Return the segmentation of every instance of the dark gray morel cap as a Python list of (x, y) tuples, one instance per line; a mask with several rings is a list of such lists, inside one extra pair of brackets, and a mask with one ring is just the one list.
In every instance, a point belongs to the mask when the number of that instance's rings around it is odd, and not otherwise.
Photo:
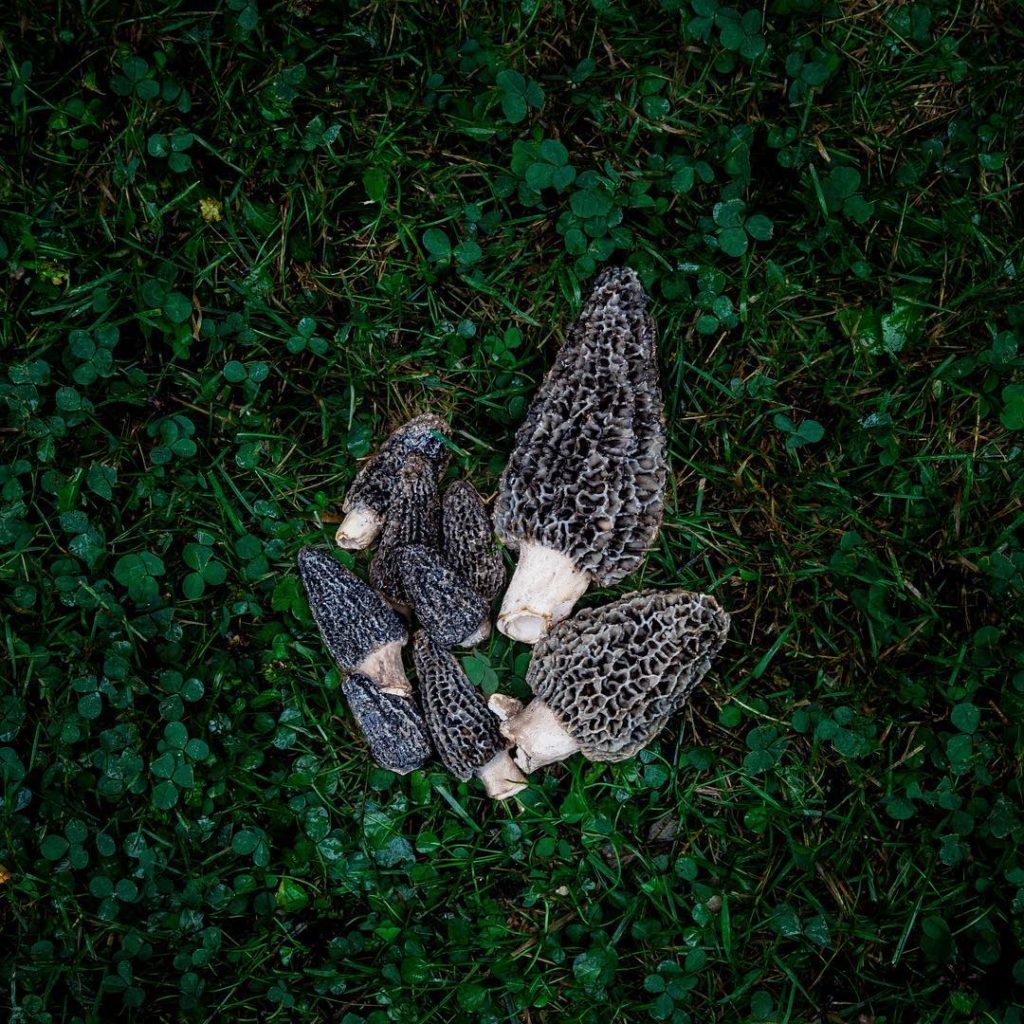
[(432, 413), (413, 418), (392, 434), (375, 455), (362, 468), (345, 496), (342, 510), (347, 513), (334, 538), (339, 547), (360, 550), (372, 544), (383, 525), (395, 489), (398, 474), (410, 455), (419, 455), (432, 463), (438, 476), (443, 472), (448, 462), (449, 450), (442, 437), (446, 435), (447, 425), (444, 420)]
[(489, 601), (501, 591), (505, 582), (505, 568), (496, 543), (492, 519), (476, 489), (466, 480), (457, 480), (450, 485), (444, 495), (441, 520), (442, 548), (446, 560), (473, 588), (479, 595)]
[(422, 767), (432, 755), (432, 747), (424, 718), (414, 700), (401, 697), (381, 690), (373, 679), (360, 673), (352, 673), (343, 678), (342, 689), (356, 722), (366, 738), (371, 755), (379, 766), (402, 775)]
[(401, 649), (409, 637), (401, 620), (376, 592), (324, 551), (306, 546), (298, 554), (299, 572), (312, 613), (328, 651), (345, 673), (361, 673), (371, 678), (382, 690), (401, 695), (411, 694), (411, 688), (402, 666)]
[(567, 616), (591, 583), (608, 587), (636, 569), (653, 543), (660, 527), (667, 473), (664, 415), (657, 368), (654, 323), (647, 310), (647, 297), (636, 274), (626, 267), (603, 271), (555, 362), (542, 384), (516, 436), (514, 448), (500, 482), (494, 517), (497, 535), (506, 546), (518, 551), (518, 562), (498, 618), (499, 629), (514, 639), (534, 644), (553, 625)]
[(499, 800), (507, 799), (525, 788), (526, 780), (508, 753), (509, 742), (499, 733), (498, 720), (489, 710), (483, 696), (470, 681), (454, 657), (435, 643), (424, 630), (414, 636), (414, 661), (425, 720), (439, 758), (448, 770), (463, 782), (475, 775), (481, 779), (489, 796)]
[(370, 571), (370, 580), (374, 587), (394, 606), (403, 607), (406, 603), (393, 556), (402, 546), (409, 544), (421, 544), (429, 548), (438, 548), (441, 532), (436, 467), (427, 459), (417, 455), (410, 455), (397, 475), (395, 491), (386, 514), (384, 525)]
[(404, 593), (415, 616), (434, 641), (444, 648), (456, 646), (472, 647), (486, 639), (490, 630), (488, 603), (481, 597), (448, 565), (440, 554), (421, 545), (408, 545), (399, 549), (394, 557)]
[[(638, 591), (606, 606), (588, 609), (555, 627), (536, 647), (526, 679), (536, 698), (519, 713), (511, 712), (500, 729), (516, 746), (516, 762), (527, 772), (579, 752), (592, 761), (616, 762), (630, 757), (648, 744), (680, 709), (707, 672), (725, 640), (730, 620), (712, 596), (681, 591)], [(499, 703), (491, 706), (498, 716), (509, 713)]]

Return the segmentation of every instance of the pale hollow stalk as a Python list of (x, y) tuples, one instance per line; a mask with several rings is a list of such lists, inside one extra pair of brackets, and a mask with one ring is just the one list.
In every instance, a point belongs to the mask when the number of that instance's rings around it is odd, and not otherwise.
[(535, 644), (556, 624), (568, 616), (576, 602), (586, 591), (590, 582), (589, 576), (577, 569), (572, 561), (562, 553), (535, 543), (523, 542), (520, 547), (518, 562), (501, 607), (497, 622), (498, 629), (511, 638), (529, 644)]
[(371, 678), (382, 691), (404, 697), (412, 697), (412, 687), (405, 673), (402, 661), (402, 642), (396, 641), (379, 648), (369, 654), (353, 670)]
[(503, 801), (517, 794), (527, 787), (527, 780), (509, 754), (508, 750), (502, 750), (476, 772), (483, 783), (487, 794), (493, 799)]
[(580, 750), (579, 742), (566, 731), (559, 716), (541, 699), (535, 698), (519, 713), (501, 722), (499, 726), (500, 731), (516, 747), (515, 762), (526, 773), (567, 758)]

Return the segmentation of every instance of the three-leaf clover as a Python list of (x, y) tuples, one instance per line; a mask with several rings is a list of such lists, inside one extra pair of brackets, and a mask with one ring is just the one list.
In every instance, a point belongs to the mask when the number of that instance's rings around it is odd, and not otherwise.
[(127, 588), (129, 595), (134, 602), (140, 605), (152, 605), (159, 599), (159, 585), (157, 578), (165, 573), (164, 563), (157, 555), (149, 551), (143, 551), (125, 555), (118, 559), (113, 571), (114, 578)]
[(182, 586), (186, 597), (194, 601), (202, 596), (207, 584), (214, 586), (222, 584), (226, 580), (227, 572), (223, 564), (213, 559), (212, 537), (201, 530), (197, 535), (199, 542), (186, 544), (183, 554), (183, 560), (193, 571), (185, 576)]
[(824, 427), (818, 422), (812, 419), (802, 420), (798, 425), (789, 417), (780, 413), (775, 415), (773, 421), (776, 427), (788, 435), (786, 442), (786, 448), (792, 450), (807, 444), (812, 444), (821, 441), (825, 433)]
[(302, 317), (297, 325), (295, 334), (288, 338), (286, 345), (289, 351), (294, 354), (298, 354), (308, 349), (316, 355), (322, 356), (328, 351), (328, 344), (326, 340), (315, 335), (317, 325), (315, 319), (308, 317)]
[(558, 192), (563, 192), (576, 179), (576, 170), (569, 162), (569, 152), (562, 143), (553, 139), (544, 139), (537, 148), (536, 159), (526, 167), (525, 179), (530, 188), (540, 191), (546, 188), (553, 188)]
[(822, 182), (822, 193), (826, 208), (830, 214), (841, 213), (848, 218), (858, 224), (863, 224), (872, 216), (873, 206), (858, 192), (861, 182), (860, 172), (854, 167), (841, 166), (832, 169)]
[(717, 228), (717, 239), (720, 249), (727, 255), (735, 257), (742, 256), (748, 249), (748, 237), (758, 241), (766, 241), (772, 239), (774, 228), (772, 221), (762, 214), (756, 214), (749, 217), (745, 217), (745, 203), (739, 199), (732, 199), (717, 203), (713, 209), (713, 219)]
[(539, 112), (544, 102), (544, 92), (538, 83), (525, 77), (516, 70), (506, 69), (497, 74), (495, 81), (502, 94), (501, 105), (504, 116), (510, 123), (515, 124), (524, 120), (530, 107)]

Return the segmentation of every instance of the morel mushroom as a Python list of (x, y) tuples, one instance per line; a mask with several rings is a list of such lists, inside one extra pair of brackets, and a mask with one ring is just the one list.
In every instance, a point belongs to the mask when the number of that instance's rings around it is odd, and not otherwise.
[(608, 587), (636, 569), (653, 542), (660, 526), (666, 478), (666, 436), (656, 361), (655, 328), (640, 281), (632, 270), (620, 268), (602, 272), (578, 320), (571, 326), (557, 360), (543, 382), (516, 437), (515, 447), (501, 479), (495, 510), (495, 530), (505, 545), (519, 552), (518, 563), (498, 617), (498, 629), (515, 639), (533, 644), (568, 614), (591, 583)]
[(381, 690), (373, 679), (360, 673), (346, 675), (342, 683), (342, 689), (358, 725), (366, 738), (371, 755), (378, 765), (395, 773), (404, 775), (423, 766), (431, 756), (432, 747), (424, 719), (414, 701)]
[(408, 457), (415, 454), (431, 461), (439, 477), (447, 465), (448, 449), (442, 438), (447, 428), (445, 421), (436, 415), (428, 414), (411, 419), (388, 438), (374, 457), (361, 469), (346, 495), (343, 506), (346, 515), (335, 536), (336, 543), (343, 548), (361, 550), (373, 543), (381, 529), (395, 491), (398, 474)]
[(516, 745), (516, 762), (526, 772), (565, 758), (578, 751), (590, 760), (615, 762), (627, 759), (649, 743), (681, 708), (692, 691), (700, 683), (725, 640), (730, 620), (712, 596), (682, 592), (647, 591), (637, 592), (608, 605), (586, 610), (555, 627), (536, 647), (526, 678), (535, 698), (518, 714), (507, 702), (491, 704), (496, 714), (506, 717), (500, 731)]
[(478, 492), (469, 481), (459, 480), (451, 484), (444, 495), (441, 522), (443, 552), (446, 560), (472, 587), (481, 597), (490, 600), (500, 592), (505, 583), (505, 568), (496, 545), (492, 520)]
[(396, 571), (407, 601), (421, 625), (442, 648), (457, 646), (472, 647), (486, 639), (490, 631), (488, 604), (446, 562), (439, 554), (422, 545), (413, 545), (399, 547), (394, 556)]
[(405, 607), (405, 597), (396, 570), (394, 555), (405, 544), (419, 544), (436, 549), (440, 539), (440, 514), (437, 490), (437, 469), (429, 460), (417, 455), (410, 455), (397, 475), (395, 490), (390, 502), (375, 556), (370, 568), (370, 582), (394, 607)]
[(508, 799), (527, 786), (526, 780), (508, 753), (509, 744), (499, 732), (498, 719), (490, 712), (482, 695), (472, 684), (454, 657), (435, 643), (424, 630), (414, 636), (414, 659), (425, 720), (439, 757), (447, 769), (463, 782), (475, 775), (481, 779), (489, 796), (499, 800)]
[(401, 650), (409, 636), (399, 617), (374, 590), (326, 553), (318, 549), (305, 547), (298, 554), (299, 573), (315, 620), (328, 651), (346, 674), (359, 673), (370, 678), (385, 692), (403, 696), (411, 694), (411, 687), (402, 665)]

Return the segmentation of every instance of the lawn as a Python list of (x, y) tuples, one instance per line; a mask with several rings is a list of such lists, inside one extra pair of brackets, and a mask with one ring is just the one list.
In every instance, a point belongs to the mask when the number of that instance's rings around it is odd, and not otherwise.
[[(435, 3), (236, 0), (12, 0), (0, 16), (0, 631), (0, 1004), (17, 1024), (115, 1021), (603, 1024), (645, 1022), (1021, 1022), (1024, 997), (1024, 203), (1024, 14), (1013, 0), (887, 4), (782, 0), (728, 9), (714, 0)], [(301, 593), (294, 558), (303, 544), (330, 546), (346, 485), (386, 433), (417, 412), (444, 414), (458, 448), (449, 471), (492, 495), (516, 427), (598, 269), (627, 262), (653, 298), (671, 452), (669, 508), (657, 543), (640, 572), (585, 605), (645, 586), (710, 591), (733, 616), (730, 640), (684, 716), (637, 758), (609, 767), (577, 758), (536, 776), (520, 800), (498, 805), (435, 766), (402, 778), (372, 767)], [(475, 684), (523, 696), (529, 648), (497, 634), (463, 661)]]

